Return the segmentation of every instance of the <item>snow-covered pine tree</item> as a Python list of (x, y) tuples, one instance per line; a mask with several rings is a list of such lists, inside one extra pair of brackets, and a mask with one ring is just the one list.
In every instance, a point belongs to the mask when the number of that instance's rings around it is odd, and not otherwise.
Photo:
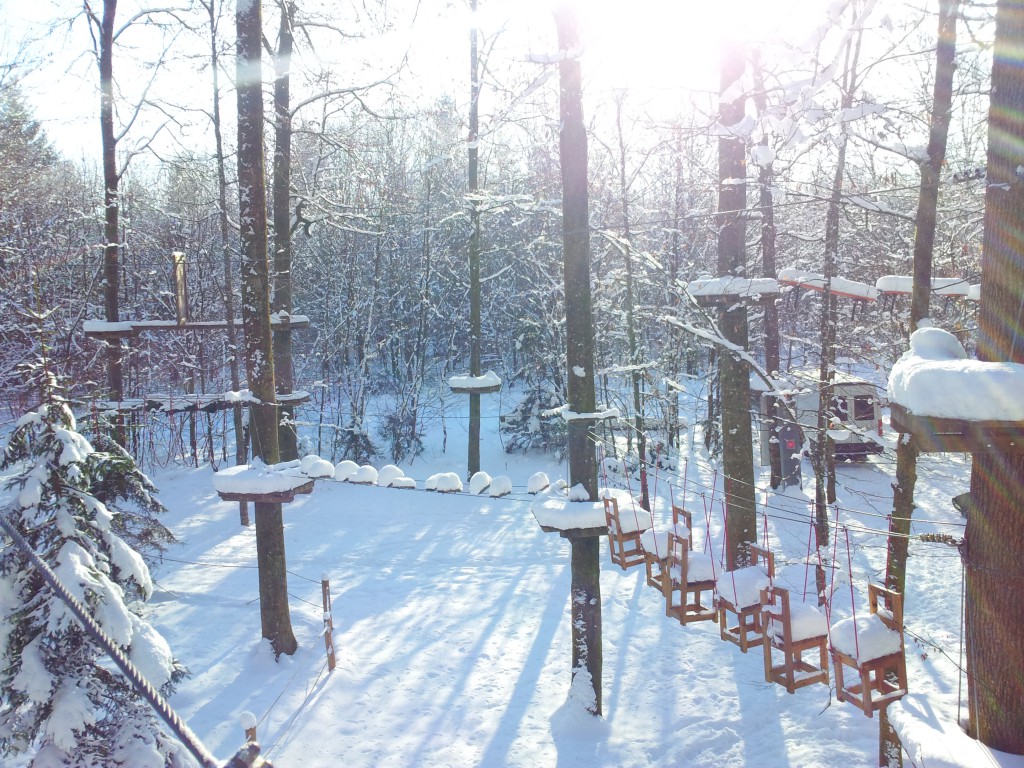
[[(105, 658), (99, 648), (9, 538), (0, 542), (0, 756), (28, 753), (33, 768), (57, 766), (157, 768), (193, 764), (181, 746), (160, 730), (155, 714)], [(41, 405), (18, 420), (2, 458), (2, 467), (13, 471), (7, 487), (16, 491), (2, 513), (154, 686), (166, 694), (186, 671), (173, 657), (167, 642), (143, 617), (142, 604), (152, 591), (151, 577), (143, 558), (117, 533), (116, 514), (93, 494), (95, 482), (105, 487), (131, 486), (134, 481), (125, 478), (136, 468), (129, 457), (97, 453), (76, 428), (75, 419), (45, 361), (28, 368), (41, 393)]]

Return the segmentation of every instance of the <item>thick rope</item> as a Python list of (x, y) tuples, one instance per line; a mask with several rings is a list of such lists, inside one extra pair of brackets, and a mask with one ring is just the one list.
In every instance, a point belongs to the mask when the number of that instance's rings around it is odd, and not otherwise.
[(174, 711), (163, 697), (145, 678), (117, 645), (106, 635), (98, 624), (59, 580), (47, 563), (39, 557), (20, 533), (0, 514), (0, 525), (24, 553), (49, 585), (69, 608), (90, 635), (114, 662), (141, 695), (164, 721), (186, 749), (193, 755), (203, 768), (217, 768), (218, 762)]

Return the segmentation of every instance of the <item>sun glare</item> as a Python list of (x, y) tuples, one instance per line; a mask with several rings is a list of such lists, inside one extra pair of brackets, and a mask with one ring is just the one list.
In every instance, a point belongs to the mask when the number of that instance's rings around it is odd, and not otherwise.
[(727, 39), (754, 44), (765, 42), (800, 44), (817, 23), (824, 21), (828, 0), (708, 0), (704, 2), (681, 2), (677, 0), (581, 0), (578, 4), (586, 47), (586, 70), (592, 81), (608, 88), (628, 88), (632, 90), (669, 91), (684, 88), (717, 89), (719, 57), (722, 45)]

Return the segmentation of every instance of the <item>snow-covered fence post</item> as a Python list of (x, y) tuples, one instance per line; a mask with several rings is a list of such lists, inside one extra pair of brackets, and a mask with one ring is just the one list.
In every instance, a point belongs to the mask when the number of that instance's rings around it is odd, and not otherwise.
[(331, 603), (329, 575), (324, 571), (321, 581), (323, 606), (323, 615), (325, 646), (329, 671), (333, 671), (336, 665), (336, 656), (333, 641), (333, 621)]

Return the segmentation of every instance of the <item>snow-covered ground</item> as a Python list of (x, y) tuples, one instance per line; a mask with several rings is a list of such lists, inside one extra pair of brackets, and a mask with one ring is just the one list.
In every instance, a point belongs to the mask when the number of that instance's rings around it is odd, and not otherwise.
[[(564, 479), (566, 470), (549, 459), (506, 456), (496, 438), (496, 398), (485, 398), (483, 470), (513, 479), (513, 494), (503, 497), (422, 491), (427, 476), (444, 470), (465, 475), (465, 430), (449, 429), (446, 454), (428, 443), (427, 453), (401, 470), (418, 481), (416, 491), (318, 480), (314, 491), (284, 506), (292, 619), (300, 650), (276, 663), (260, 631), (254, 528), (240, 527), (237, 504), (219, 501), (209, 468), (163, 470), (152, 475), (170, 512), (164, 518), (180, 540), (156, 569), (152, 618), (192, 673), (170, 701), (213, 753), (224, 760), (243, 742), (240, 714), (253, 712), (264, 753), (278, 768), (444, 766), (754, 766), (768, 768), (877, 765), (878, 724), (820, 684), (790, 694), (764, 681), (761, 650), (741, 654), (709, 621), (683, 626), (665, 616), (662, 595), (646, 585), (642, 566), (625, 572), (612, 565), (602, 544), (603, 676), (604, 717), (595, 719), (570, 699), (569, 544), (556, 534), (543, 533), (531, 512), (527, 481), (537, 469)], [(959, 674), (961, 567), (956, 549), (915, 540), (911, 544), (906, 615), (909, 687), (953, 721), (966, 691)], [(833, 621), (852, 613), (846, 548), (848, 531), (857, 612), (866, 613), (866, 586), (884, 573), (886, 516), (891, 507), (892, 453), (841, 469)], [(782, 584), (801, 594), (805, 585), (810, 482), (804, 491), (791, 487), (786, 495), (758, 490)], [(963, 535), (962, 520), (949, 500), (969, 487), (969, 461), (962, 455), (921, 458), (914, 531)], [(656, 492), (692, 509), (699, 548), (710, 515), (710, 551), (718, 560), (722, 545), (721, 477), (695, 450), (677, 472), (658, 476)], [(338, 666), (328, 674), (323, 643), (320, 579), (330, 576)], [(759, 490), (767, 484), (766, 470), (757, 475)], [(681, 471), (688, 470), (685, 498)]]

